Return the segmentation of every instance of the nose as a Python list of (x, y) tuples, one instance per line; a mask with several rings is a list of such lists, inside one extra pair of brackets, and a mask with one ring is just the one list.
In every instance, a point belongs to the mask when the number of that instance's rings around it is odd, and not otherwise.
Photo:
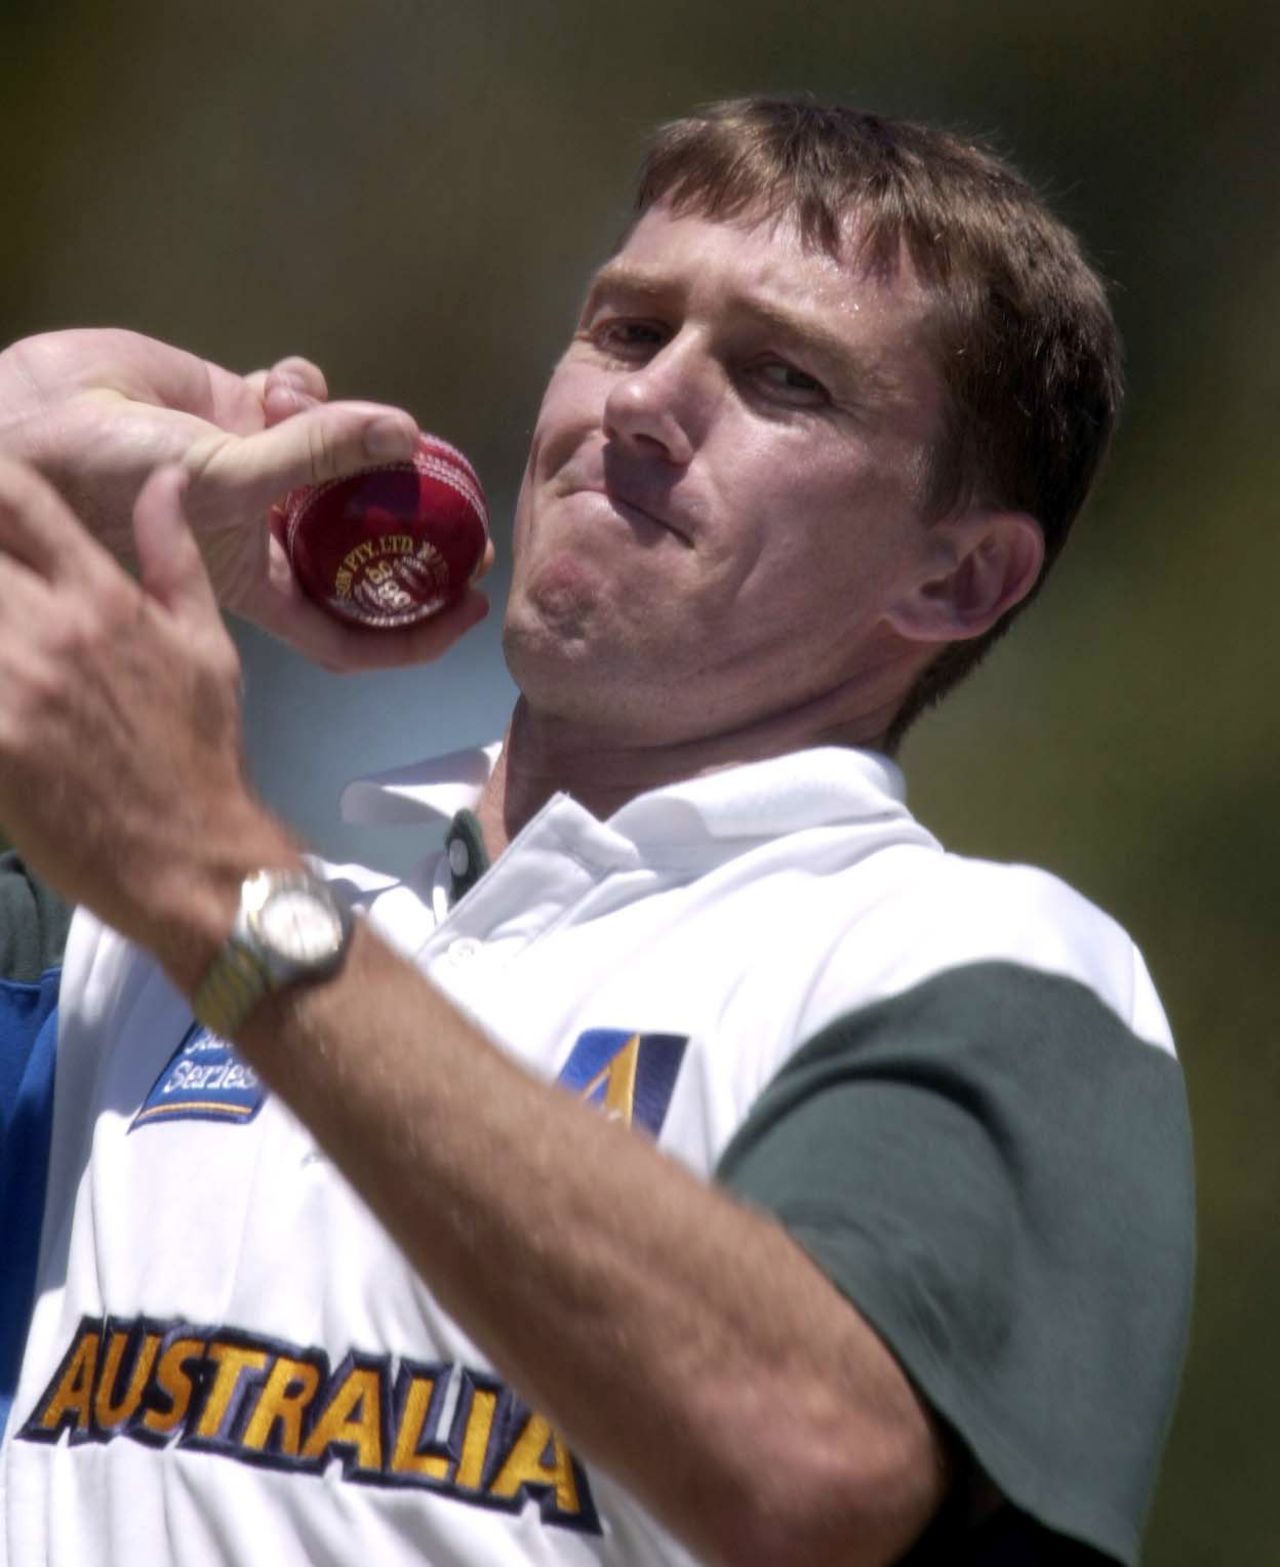
[(713, 395), (711, 370), (694, 338), (681, 335), (672, 339), (644, 363), (619, 376), (611, 387), (605, 402), (604, 429), (607, 438), (634, 452), (661, 456), (676, 466), (684, 466), (691, 460)]

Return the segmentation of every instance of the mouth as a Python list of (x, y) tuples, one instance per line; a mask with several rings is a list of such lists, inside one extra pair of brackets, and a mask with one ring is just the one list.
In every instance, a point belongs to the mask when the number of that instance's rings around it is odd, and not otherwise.
[(589, 483), (579, 486), (579, 493), (597, 494), (604, 498), (615, 512), (627, 522), (658, 529), (672, 536), (688, 548), (693, 548), (693, 539), (683, 519), (672, 517), (666, 509), (656, 510), (603, 483)]

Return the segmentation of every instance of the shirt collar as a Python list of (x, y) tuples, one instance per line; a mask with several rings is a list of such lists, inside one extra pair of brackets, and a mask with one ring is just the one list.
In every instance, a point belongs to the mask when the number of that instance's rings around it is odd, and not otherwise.
[(450, 822), (458, 811), (475, 807), (501, 750), (500, 741), (487, 746), (462, 749), (438, 757), (355, 779), (345, 787), (341, 799), (342, 820), (355, 825), (415, 825)]
[[(755, 840), (805, 828), (848, 822), (908, 818), (902, 769), (881, 753), (837, 747), (823, 747), (747, 763), (646, 792), (627, 803), (604, 824), (638, 846), (657, 841), (669, 846), (711, 840)], [(343, 819), (356, 825), (449, 824), (458, 812), (474, 808), (502, 747), (498, 742), (484, 747), (467, 749), (352, 781), (342, 794)]]

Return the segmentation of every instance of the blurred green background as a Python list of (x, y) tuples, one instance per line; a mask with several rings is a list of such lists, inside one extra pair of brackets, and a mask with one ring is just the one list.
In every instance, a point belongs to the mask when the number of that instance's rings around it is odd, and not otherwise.
[[(618, 230), (645, 128), (702, 100), (752, 90), (805, 90), (993, 136), (1081, 231), (1114, 290), (1129, 353), (1130, 406), (1111, 468), (1044, 600), (975, 680), (909, 740), (905, 760), (916, 810), (958, 850), (1049, 865), (1135, 931), (1171, 1012), (1190, 1080), (1201, 1183), (1201, 1264), (1192, 1353), (1149, 1538), (1149, 1564), (1268, 1567), (1280, 1559), (1278, 1460), (1280, 1269), (1280, 1051), (1273, 1036), (1280, 957), (1276, 610), (1280, 280), (1278, 11), (1273, 1), (1084, 0), (1071, 7), (896, 0), (895, 4), (542, 0), (432, 4), (419, 0), (51, 3), (5, 0), (0, 21), (1, 335), (79, 324), (126, 324), (245, 370), (299, 350), (325, 366), (335, 393), (398, 401), (470, 452), (488, 483), (501, 545), (542, 380), (568, 329), (584, 275)], [(335, 681), (243, 633), (254, 766), (263, 791), (331, 855), (402, 864), (427, 846), (406, 829), (367, 835), (335, 825), (336, 792), (344, 776), (495, 734), (511, 693), (489, 625), (439, 666), (414, 674)]]

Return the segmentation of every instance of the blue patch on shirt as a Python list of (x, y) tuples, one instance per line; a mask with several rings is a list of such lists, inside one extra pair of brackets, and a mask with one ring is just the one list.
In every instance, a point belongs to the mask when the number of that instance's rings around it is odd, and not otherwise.
[(664, 1122), (688, 1040), (687, 1036), (641, 1033), (619, 1029), (591, 1029), (579, 1035), (557, 1082), (616, 1118), (642, 1127), (656, 1140)]
[(267, 1091), (255, 1071), (237, 1056), (231, 1044), (195, 1021), (162, 1072), (130, 1126), (130, 1132), (140, 1126), (177, 1119), (203, 1119), (247, 1124), (258, 1113)]

